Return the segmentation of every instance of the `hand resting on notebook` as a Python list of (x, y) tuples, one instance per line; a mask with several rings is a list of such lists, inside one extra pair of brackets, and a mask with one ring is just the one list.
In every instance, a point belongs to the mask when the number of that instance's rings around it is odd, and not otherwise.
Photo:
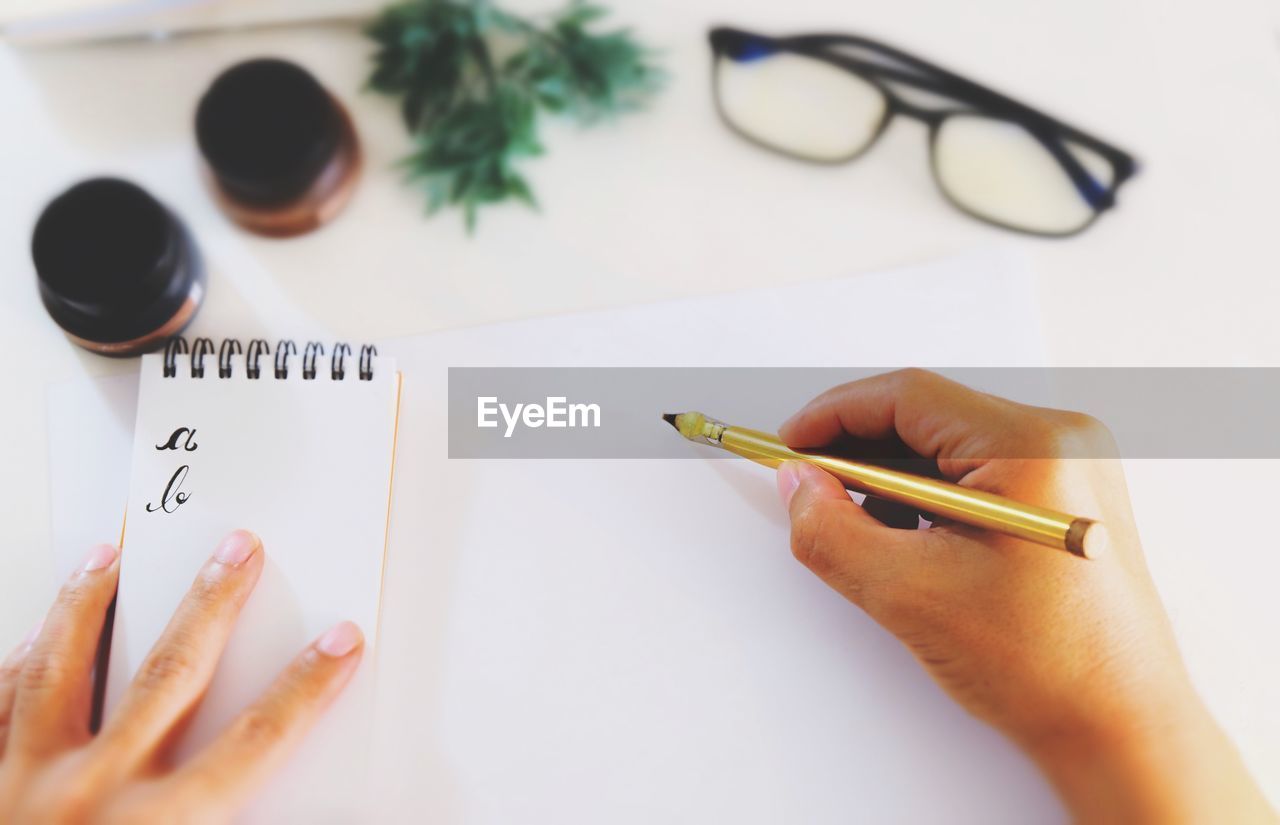
[(108, 544), (94, 548), (63, 587), (42, 624), (0, 666), (0, 822), (142, 822), (217, 821), (229, 818), (287, 755), (353, 674), (362, 655), (363, 637), (355, 624), (341, 622), (302, 651), (267, 691), (214, 742), (185, 764), (169, 764), (168, 749), (207, 687), (240, 610), (263, 570), (264, 551), (256, 535), (238, 530), (224, 539), (204, 566), (119, 705), (95, 737), (89, 729), (93, 663), (105, 614), (118, 585), (119, 552)]
[(931, 373), (912, 370), (882, 375), (838, 387), (814, 399), (783, 426), (779, 435), (793, 448), (821, 448), (839, 437), (891, 443), (936, 462), (941, 474), (959, 483), (1102, 521), (1109, 541), (1098, 559), (1088, 560), (1010, 538), (953, 524), (908, 530), (889, 527), (853, 502), (836, 479), (811, 465), (790, 461), (779, 468), (777, 485), (792, 519), (792, 550), (799, 560), (902, 641), (954, 700), (1010, 737), (1037, 762), (1078, 820), (1086, 822), (1271, 822), (1274, 816), (1237, 754), (1193, 689), (1140, 548), (1120, 462), (1110, 435), (1099, 423), (1079, 414), (1025, 406), (968, 389)]

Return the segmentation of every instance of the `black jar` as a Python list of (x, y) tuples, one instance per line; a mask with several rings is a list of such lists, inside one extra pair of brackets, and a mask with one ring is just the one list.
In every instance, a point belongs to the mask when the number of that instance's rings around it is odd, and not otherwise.
[(50, 202), (39, 217), (33, 234), (32, 253), (41, 298), (47, 311), (73, 342), (95, 353), (111, 356), (133, 356), (161, 347), (166, 339), (181, 332), (195, 316), (205, 295), (206, 279), (200, 256), (187, 230), (173, 213), (139, 186), (116, 178), (95, 178), (78, 183)]
[(356, 132), (346, 110), (309, 72), (294, 63), (274, 58), (259, 58), (236, 64), (219, 75), (200, 99), (195, 118), (196, 139), (203, 159), (208, 183), (221, 209), (242, 227), (263, 235), (290, 236), (314, 230), (335, 216), (350, 199), (358, 179), (360, 156)]

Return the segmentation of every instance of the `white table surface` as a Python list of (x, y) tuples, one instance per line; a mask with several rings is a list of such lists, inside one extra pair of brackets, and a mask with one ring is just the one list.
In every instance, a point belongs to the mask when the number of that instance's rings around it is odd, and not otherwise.
[[(476, 237), (467, 238), (456, 214), (422, 219), (420, 194), (401, 186), (391, 165), (408, 147), (393, 104), (361, 91), (370, 48), (353, 27), (336, 25), (25, 51), (0, 45), (0, 183), (0, 350), (4, 351), (0, 493), (0, 647), (9, 648), (37, 618), (52, 594), (45, 392), (47, 383), (134, 368), (79, 351), (67, 342), (39, 305), (29, 254), (30, 231), (41, 205), (67, 185), (90, 174), (111, 173), (135, 179), (181, 214), (198, 236), (210, 270), (211, 290), (197, 329), (222, 334), (321, 334), (364, 340), (519, 318), (822, 278), (996, 245), (1021, 247), (1031, 258), (1054, 366), (1280, 365), (1280, 253), (1276, 195), (1280, 187), (1280, 7), (1247, 0), (1022, 3), (1011, 0), (853, 4), (830, 0), (617, 1), (618, 16), (661, 50), (671, 82), (649, 112), (588, 133), (553, 124), (544, 130), (550, 154), (525, 166), (544, 208), (539, 215), (514, 206), (484, 212)], [(1062, 242), (1025, 239), (977, 224), (946, 206), (929, 179), (922, 130), (911, 122), (896, 123), (869, 156), (848, 168), (812, 168), (764, 154), (728, 134), (711, 111), (704, 30), (717, 21), (768, 31), (845, 30), (878, 36), (1059, 114), (1136, 152), (1144, 170), (1121, 194), (1121, 206), (1078, 239)], [(1129, 461), (1130, 486), (1148, 554), (1193, 675), (1273, 800), (1280, 800), (1280, 664), (1275, 645), (1280, 607), (1272, 592), (1279, 568), (1270, 496), (1279, 462)], [(352, 109), (366, 150), (367, 171), (353, 204), (336, 224), (302, 240), (269, 241), (239, 233), (213, 207), (198, 179), (191, 127), (196, 98), (218, 71), (238, 59), (271, 53), (306, 64)]]

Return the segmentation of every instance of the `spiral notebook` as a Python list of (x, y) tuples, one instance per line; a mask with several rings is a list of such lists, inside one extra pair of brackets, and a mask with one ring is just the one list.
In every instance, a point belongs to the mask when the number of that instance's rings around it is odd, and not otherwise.
[(209, 689), (177, 747), (179, 760), (206, 744), (265, 689), (302, 647), (339, 620), (350, 619), (362, 626), (367, 640), (364, 663), (349, 687), (311, 735), (307, 747), (260, 799), (251, 818), (266, 821), (313, 812), (326, 821), (339, 813), (332, 806), (351, 798), (351, 765), (361, 765), (368, 736), (382, 573), (387, 533), (400, 386), (396, 365), (369, 346), (276, 343), (198, 338), (191, 345), (174, 338), (163, 353), (143, 357), (120, 579), (106, 680), (105, 705), (109, 714), (218, 540), (234, 528), (250, 528), (261, 536), (267, 556), (263, 574), (241, 615)]

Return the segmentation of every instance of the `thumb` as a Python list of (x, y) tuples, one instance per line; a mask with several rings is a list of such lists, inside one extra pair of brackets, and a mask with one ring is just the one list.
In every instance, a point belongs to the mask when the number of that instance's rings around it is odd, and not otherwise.
[(846, 598), (871, 612), (868, 602), (880, 601), (880, 595), (887, 588), (894, 588), (910, 566), (919, 558), (919, 545), (924, 535), (919, 531), (890, 528), (876, 520), (853, 501), (841, 483), (828, 473), (806, 462), (788, 461), (779, 466), (777, 480), (779, 493), (790, 514), (792, 552), (798, 560)]

